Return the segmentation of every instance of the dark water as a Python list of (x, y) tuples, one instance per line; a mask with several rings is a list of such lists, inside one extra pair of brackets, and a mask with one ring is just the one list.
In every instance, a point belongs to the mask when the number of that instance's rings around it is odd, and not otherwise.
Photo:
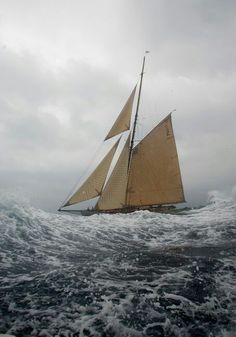
[(201, 209), (187, 212), (181, 215), (163, 215), (146, 212), (139, 212), (128, 215), (96, 215), (89, 217), (50, 214), (33, 208), (28, 205), (11, 201), (0, 204), (0, 332), (24, 337), (31, 336), (116, 336), (221, 337), (236, 337), (236, 206), (233, 200), (225, 200), (221, 199)]

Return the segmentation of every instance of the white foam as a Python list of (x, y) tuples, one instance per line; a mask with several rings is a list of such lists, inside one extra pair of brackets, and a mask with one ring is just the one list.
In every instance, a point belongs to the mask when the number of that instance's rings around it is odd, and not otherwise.
[[(236, 238), (236, 206), (234, 200), (212, 192), (209, 204), (205, 207), (187, 212), (179, 215), (161, 214), (142, 211), (129, 214), (104, 214), (87, 217), (64, 214), (52, 214), (34, 208), (27, 204), (7, 201), (0, 210), (0, 255), (2, 266), (0, 279), (2, 300), (7, 306), (9, 323), (12, 328), (6, 332), (14, 334), (24, 326), (32, 322), (32, 335), (45, 336), (60, 336), (60, 331), (67, 335), (79, 332), (81, 337), (86, 335), (86, 329), (92, 336), (100, 336), (100, 329), (115, 336), (144, 336), (145, 332), (157, 329), (176, 336), (187, 335), (189, 326), (179, 325), (174, 318), (181, 312), (192, 321), (198, 311), (203, 315), (215, 315), (214, 319), (219, 320), (220, 315), (228, 315), (232, 304), (236, 297), (234, 268), (235, 260), (231, 255), (231, 249)], [(192, 299), (184, 290), (191, 286), (191, 282), (197, 282), (197, 286), (203, 293), (202, 298), (197, 301), (198, 292)], [(229, 337), (230, 332), (217, 321), (223, 337)], [(213, 288), (205, 297), (203, 288), (204, 281), (210, 289), (211, 283)], [(216, 249), (213, 258), (207, 254), (209, 246)]]

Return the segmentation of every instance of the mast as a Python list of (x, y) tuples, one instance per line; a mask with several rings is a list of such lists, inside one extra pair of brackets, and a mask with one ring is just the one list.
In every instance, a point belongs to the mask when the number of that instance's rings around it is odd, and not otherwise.
[(136, 129), (137, 121), (138, 117), (138, 113), (139, 109), (140, 101), (142, 86), (144, 72), (145, 62), (146, 57), (145, 56), (150, 51), (146, 51), (144, 56), (143, 58), (142, 68), (141, 75), (139, 90), (138, 95), (136, 110), (135, 116), (133, 129), (132, 133), (130, 146), (129, 153), (128, 165), (128, 169), (129, 171), (133, 147), (134, 147), (134, 140)]

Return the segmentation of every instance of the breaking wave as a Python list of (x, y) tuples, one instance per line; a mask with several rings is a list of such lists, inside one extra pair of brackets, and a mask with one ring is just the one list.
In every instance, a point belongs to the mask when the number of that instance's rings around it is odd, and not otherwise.
[(177, 215), (152, 213), (147, 211), (142, 211), (128, 214), (82, 216), (78, 215), (51, 214), (32, 207), (25, 201), (19, 202), (13, 198), (0, 203), (0, 333), (8, 333), (19, 337), (36, 336), (66, 336), (118, 336), (215, 337), (230, 337), (235, 335), (236, 325), (236, 208), (234, 200), (222, 198), (216, 193), (209, 196), (209, 204), (205, 207), (184, 212)]

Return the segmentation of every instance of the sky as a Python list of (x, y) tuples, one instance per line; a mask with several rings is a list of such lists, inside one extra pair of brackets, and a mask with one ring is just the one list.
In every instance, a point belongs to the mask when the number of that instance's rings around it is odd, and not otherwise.
[(141, 137), (172, 110), (176, 109), (172, 117), (187, 205), (196, 206), (206, 203), (209, 193), (214, 190), (230, 195), (236, 184), (236, 94), (236, 46), (235, 42), (236, 28), (236, 4), (235, 0), (90, 0), (0, 0), (0, 148), (1, 152), (0, 183), (2, 193), (19, 193), (30, 200), (31, 205), (54, 212), (106, 149), (103, 140), (139, 78), (144, 51), (148, 50), (143, 86), (137, 137)]

